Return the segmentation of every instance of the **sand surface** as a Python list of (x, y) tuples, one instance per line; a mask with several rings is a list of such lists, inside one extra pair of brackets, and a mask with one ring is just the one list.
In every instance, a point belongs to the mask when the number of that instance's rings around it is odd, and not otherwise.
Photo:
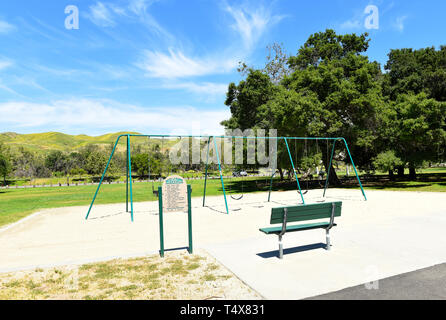
[[(365, 191), (369, 201), (364, 201), (360, 190), (330, 189), (327, 194), (326, 201), (342, 200), (343, 204), (342, 216), (337, 220), (338, 226), (332, 232), (333, 250), (327, 251), (316, 247), (326, 239), (323, 230), (293, 233), (284, 237), (285, 248), (295, 248), (294, 252), (286, 252), (283, 260), (277, 259), (277, 237), (264, 235), (258, 229), (269, 225), (271, 207), (299, 204), (301, 199), (295, 191), (277, 192), (272, 194), (271, 202), (267, 202), (268, 193), (247, 194), (240, 202), (228, 198), (230, 214), (226, 215), (223, 196), (206, 197), (206, 207), (202, 207), (202, 198), (193, 198), (193, 236), (194, 246), (207, 251), (258, 292), (268, 298), (300, 298), (332, 291), (365, 282), (368, 272), (371, 277), (383, 277), (414, 270), (446, 261), (446, 239), (442, 236), (446, 226), (446, 193)], [(130, 219), (130, 214), (125, 212), (125, 204), (95, 205), (88, 220), (84, 220), (88, 206), (50, 209), (42, 211), (23, 221), (0, 230), (0, 272), (106, 260), (118, 257), (132, 257), (156, 253), (159, 249), (159, 223), (157, 202), (134, 203), (134, 223)], [(165, 248), (179, 248), (187, 246), (187, 215), (183, 213), (169, 213), (164, 216)], [(321, 201), (322, 190), (314, 190), (305, 195), (307, 203)], [(279, 274), (278, 279), (271, 278), (271, 274)], [(299, 247), (316, 244), (315, 248)]]

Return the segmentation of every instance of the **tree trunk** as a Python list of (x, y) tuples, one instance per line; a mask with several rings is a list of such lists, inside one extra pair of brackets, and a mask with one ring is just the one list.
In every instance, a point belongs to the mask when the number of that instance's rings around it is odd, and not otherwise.
[(398, 173), (398, 177), (403, 178), (404, 176), (404, 166), (399, 166), (397, 167)]
[(294, 174), (292, 170), (293, 169), (288, 169), (287, 172), (288, 179), (291, 183), (292, 178)]
[[(337, 176), (337, 174), (333, 166), (333, 165), (330, 167), (329, 184), (333, 186), (337, 186), (341, 185), (341, 181), (340, 180)], [(328, 172), (327, 168), (326, 171)]]
[(416, 172), (414, 164), (409, 164), (409, 179), (412, 180), (416, 180)]
[(278, 168), (278, 169), (280, 176), (281, 181), (285, 180), (284, 179), (284, 176), (282, 168)]
[(389, 180), (393, 181), (395, 178), (394, 177), (394, 173), (392, 169), (390, 170), (389, 171)]

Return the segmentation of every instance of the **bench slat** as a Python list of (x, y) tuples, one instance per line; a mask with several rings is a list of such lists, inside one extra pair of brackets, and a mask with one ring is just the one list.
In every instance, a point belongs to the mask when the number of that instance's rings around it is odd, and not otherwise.
[(303, 205), (282, 207), (272, 208), (271, 218), (270, 223), (275, 224), (283, 223), (284, 209), (286, 207), (288, 211), (287, 216), (287, 222), (294, 222), (327, 218), (331, 218), (332, 208), (332, 203), (335, 203), (335, 212), (334, 217), (341, 216), (342, 202), (330, 202), (309, 204)]
[[(329, 226), (329, 222), (321, 222), (319, 223), (305, 224), (299, 225), (295, 225), (287, 226), (286, 228), (286, 232), (300, 231), (314, 229), (321, 228), (325, 228)], [(282, 231), (282, 227), (266, 227), (268, 228), (263, 228), (259, 229), (260, 231), (265, 233), (266, 234), (278, 234)], [(337, 224), (333, 224), (334, 227)]]

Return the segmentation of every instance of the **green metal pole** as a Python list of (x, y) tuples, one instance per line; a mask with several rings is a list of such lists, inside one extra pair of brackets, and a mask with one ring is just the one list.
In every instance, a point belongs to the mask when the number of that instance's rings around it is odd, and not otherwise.
[[(270, 184), (268, 199), (268, 202), (270, 202), (270, 198), (272, 190), (272, 187), (273, 179), (275, 175), (276, 171), (275, 170), (277, 169), (274, 169), (274, 172), (272, 168), (272, 174)], [(276, 140), (277, 142), (278, 141), (277, 137), (276, 136)], [(276, 156), (277, 154), (277, 149), (276, 151)], [(278, 143), (276, 142), (277, 144), (278, 146)], [(271, 159), (271, 154), (270, 157)]]
[(219, 169), (220, 177), (223, 191), (225, 203), (227, 214), (229, 214), (228, 206), (227, 201), (224, 184), (222, 173), (221, 164), (218, 149), (216, 141), (215, 137), (214, 139), (213, 137), (215, 149), (217, 157)]
[(189, 185), (187, 185), (188, 199), (188, 228), (189, 244), (188, 251), (191, 255), (193, 252), (193, 247), (192, 228), (192, 212), (191, 193), (191, 186)]
[[(128, 158), (127, 156), (126, 163), (126, 212), (129, 212), (128, 207), (128, 203), (129, 187), (128, 183), (129, 171), (129, 163)], [(129, 136), (127, 136), (127, 144), (126, 142), (127, 148), (127, 155), (129, 151)]]
[(113, 156), (118, 143), (121, 136), (118, 136), (117, 140), (116, 141), (111, 154), (107, 163), (106, 168), (105, 168), (98, 186), (95, 193), (88, 211), (85, 219), (87, 220), (98, 193), (101, 186), (106, 173), (110, 163)]
[(287, 140), (288, 139), (284, 138), (289, 156), (291, 164), (292, 164), (293, 170), (296, 180), (299, 191), (302, 201), (303, 204), (305, 204), (304, 198), (302, 193), (300, 185), (294, 165), (291, 154), (288, 144)]
[(275, 174), (275, 172), (273, 172), (271, 176), (270, 185), (268, 198), (268, 202), (270, 202), (270, 198), (272, 189), (273, 178)]
[(206, 160), (205, 177), (204, 187), (203, 200), (203, 207), (205, 206), (206, 190), (207, 178), (208, 166), (209, 150), (210, 140), (210, 136), (208, 139), (207, 156)]
[(164, 240), (163, 221), (163, 210), (162, 191), (162, 187), (158, 187), (158, 191), (159, 199), (158, 197), (159, 205), (159, 224), (160, 244), (160, 256), (163, 257), (164, 257)]
[(344, 138), (340, 138), (343, 140), (346, 147), (346, 149), (349, 155), (350, 160), (355, 172), (360, 188), (365, 200), (367, 201), (367, 198), (361, 182), (356, 168), (352, 157), (346, 141)]
[[(134, 211), (133, 208), (133, 203), (132, 186), (132, 178), (131, 161), (131, 148), (128, 148), (128, 154), (129, 172), (130, 190), (130, 194), (131, 212), (131, 219), (132, 223), (134, 221), (133, 216)], [(128, 140), (128, 146), (130, 145), (130, 142)], [(128, 136), (128, 139), (130, 138), (129, 134)]]
[[(334, 156), (335, 145), (337, 140), (335, 140), (333, 144), (331, 155), (327, 171), (327, 176), (324, 188), (323, 197), (325, 197), (326, 190), (328, 186), (328, 183), (331, 169), (333, 156)], [(328, 145), (328, 141), (327, 139), (327, 143)]]

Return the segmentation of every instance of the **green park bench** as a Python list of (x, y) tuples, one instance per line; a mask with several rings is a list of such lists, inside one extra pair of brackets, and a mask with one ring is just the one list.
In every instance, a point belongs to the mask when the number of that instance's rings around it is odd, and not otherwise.
[[(261, 228), (260, 231), (266, 234), (276, 234), (279, 238), (279, 258), (283, 259), (283, 251), (282, 238), (285, 233), (290, 232), (302, 231), (322, 228), (326, 230), (326, 249), (330, 250), (331, 245), (329, 232), (332, 227), (337, 225), (334, 222), (334, 217), (341, 216), (342, 202), (338, 201), (339, 202), (330, 202), (307, 204), (303, 205), (291, 206), (272, 208), (271, 215), (270, 224), (283, 224), (281, 226)], [(290, 225), (291, 222), (300, 222), (305, 221), (316, 220), (319, 219), (330, 219), (327, 221), (310, 223), (306, 224), (298, 224)]]

